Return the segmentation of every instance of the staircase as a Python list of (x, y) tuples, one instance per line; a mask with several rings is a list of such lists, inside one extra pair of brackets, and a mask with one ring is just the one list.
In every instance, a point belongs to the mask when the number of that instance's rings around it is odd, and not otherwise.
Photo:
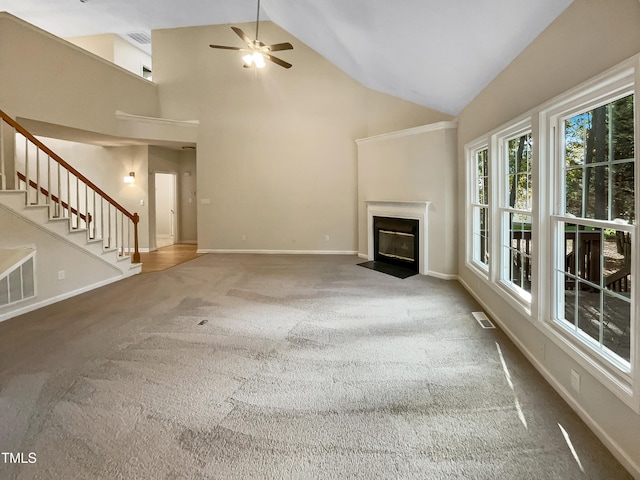
[(101, 260), (117, 268), (125, 277), (142, 272), (138, 244), (138, 214), (129, 212), (92, 182), (61, 158), (0, 109), (0, 205), (61, 239), (80, 247)]

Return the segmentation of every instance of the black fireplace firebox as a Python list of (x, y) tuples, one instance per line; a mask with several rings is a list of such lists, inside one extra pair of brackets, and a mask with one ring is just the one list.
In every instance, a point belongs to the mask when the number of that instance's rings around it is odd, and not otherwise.
[(376, 261), (388, 263), (408, 268), (417, 272), (419, 263), (419, 221), (415, 219), (395, 218), (373, 216), (374, 261)]

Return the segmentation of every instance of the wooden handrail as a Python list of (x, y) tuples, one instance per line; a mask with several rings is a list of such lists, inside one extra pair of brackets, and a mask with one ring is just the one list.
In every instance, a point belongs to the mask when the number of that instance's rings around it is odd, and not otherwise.
[(136, 224), (135, 215), (129, 212), (101, 189), (70, 165), (54, 152), (41, 142), (29, 132), (0, 109), (0, 116), (11, 126), (40, 149), (84, 183), (131, 220)]
[[(40, 151), (48, 156), (48, 162), (52, 160), (65, 169), (67, 174), (67, 180), (72, 175), (76, 177), (76, 181), (84, 184), (86, 192), (93, 191), (93, 207), (96, 207), (95, 201), (96, 195), (111, 207), (115, 209), (116, 220), (119, 211), (122, 219), (120, 234), (118, 232), (118, 223), (115, 224), (115, 247), (125, 255), (124, 229), (124, 220), (125, 216), (133, 224), (134, 244), (134, 252), (128, 249), (133, 263), (140, 263), (140, 259), (138, 235), (138, 225), (140, 218), (137, 213), (131, 213), (90, 180), (59, 156), (3, 111), (0, 109), (0, 119), (6, 123), (37, 148), (38, 156)], [(79, 212), (80, 206), (79, 191), (76, 208), (72, 207), (70, 198), (66, 203), (58, 197), (49, 193), (48, 189), (52, 189), (51, 184), (46, 187), (40, 185), (40, 178), (38, 170), (38, 183), (34, 182), (29, 177), (29, 164), (25, 156), (26, 175), (16, 171), (19, 180), (25, 182), (27, 191), (31, 188), (35, 189), (38, 195), (42, 193), (46, 198), (51, 198), (54, 202), (63, 207), (84, 221), (88, 229), (91, 222), (94, 221), (94, 232), (100, 224), (95, 222), (96, 212), (91, 213), (87, 205), (85, 215)], [(106, 233), (104, 219), (101, 212), (102, 224), (100, 234), (103, 240), (107, 240), (110, 247), (113, 233), (110, 214), (108, 214), (108, 229)], [(130, 241), (129, 224), (127, 224), (127, 241)], [(38, 159), (36, 160), (37, 169), (41, 167)]]
[[(60, 200), (59, 198), (52, 194), (50, 197), (54, 203), (58, 203), (64, 208), (71, 211), (73, 214), (77, 215), (89, 225), (92, 221), (92, 217), (90, 213), (86, 215), (79, 212), (76, 208), (70, 207), (68, 203)], [(26, 176), (20, 172), (16, 172), (18, 178), (22, 181), (26, 183)], [(40, 191), (45, 197), (49, 197), (49, 192), (45, 188), (41, 186)], [(38, 186), (33, 180), (29, 180), (29, 185), (33, 188), (37, 190)]]

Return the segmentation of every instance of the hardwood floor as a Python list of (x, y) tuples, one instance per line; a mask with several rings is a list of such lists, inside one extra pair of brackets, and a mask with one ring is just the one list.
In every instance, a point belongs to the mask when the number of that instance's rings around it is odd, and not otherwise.
[(196, 258), (202, 255), (197, 253), (197, 245), (189, 244), (176, 244), (160, 248), (153, 252), (145, 253), (141, 253), (142, 273), (146, 273), (164, 270)]

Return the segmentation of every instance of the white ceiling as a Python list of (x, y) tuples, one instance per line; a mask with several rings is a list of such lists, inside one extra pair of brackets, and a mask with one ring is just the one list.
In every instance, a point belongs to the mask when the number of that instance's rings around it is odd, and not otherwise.
[[(573, 1), (565, 0), (262, 0), (260, 19), (270, 19), (367, 87), (405, 99), (455, 116), (472, 99)], [(0, 0), (0, 11), (6, 11), (58, 36), (65, 37), (105, 33), (125, 34), (136, 32), (150, 33), (152, 29), (255, 21), (257, 0), (249, 0), (56, 0)]]

